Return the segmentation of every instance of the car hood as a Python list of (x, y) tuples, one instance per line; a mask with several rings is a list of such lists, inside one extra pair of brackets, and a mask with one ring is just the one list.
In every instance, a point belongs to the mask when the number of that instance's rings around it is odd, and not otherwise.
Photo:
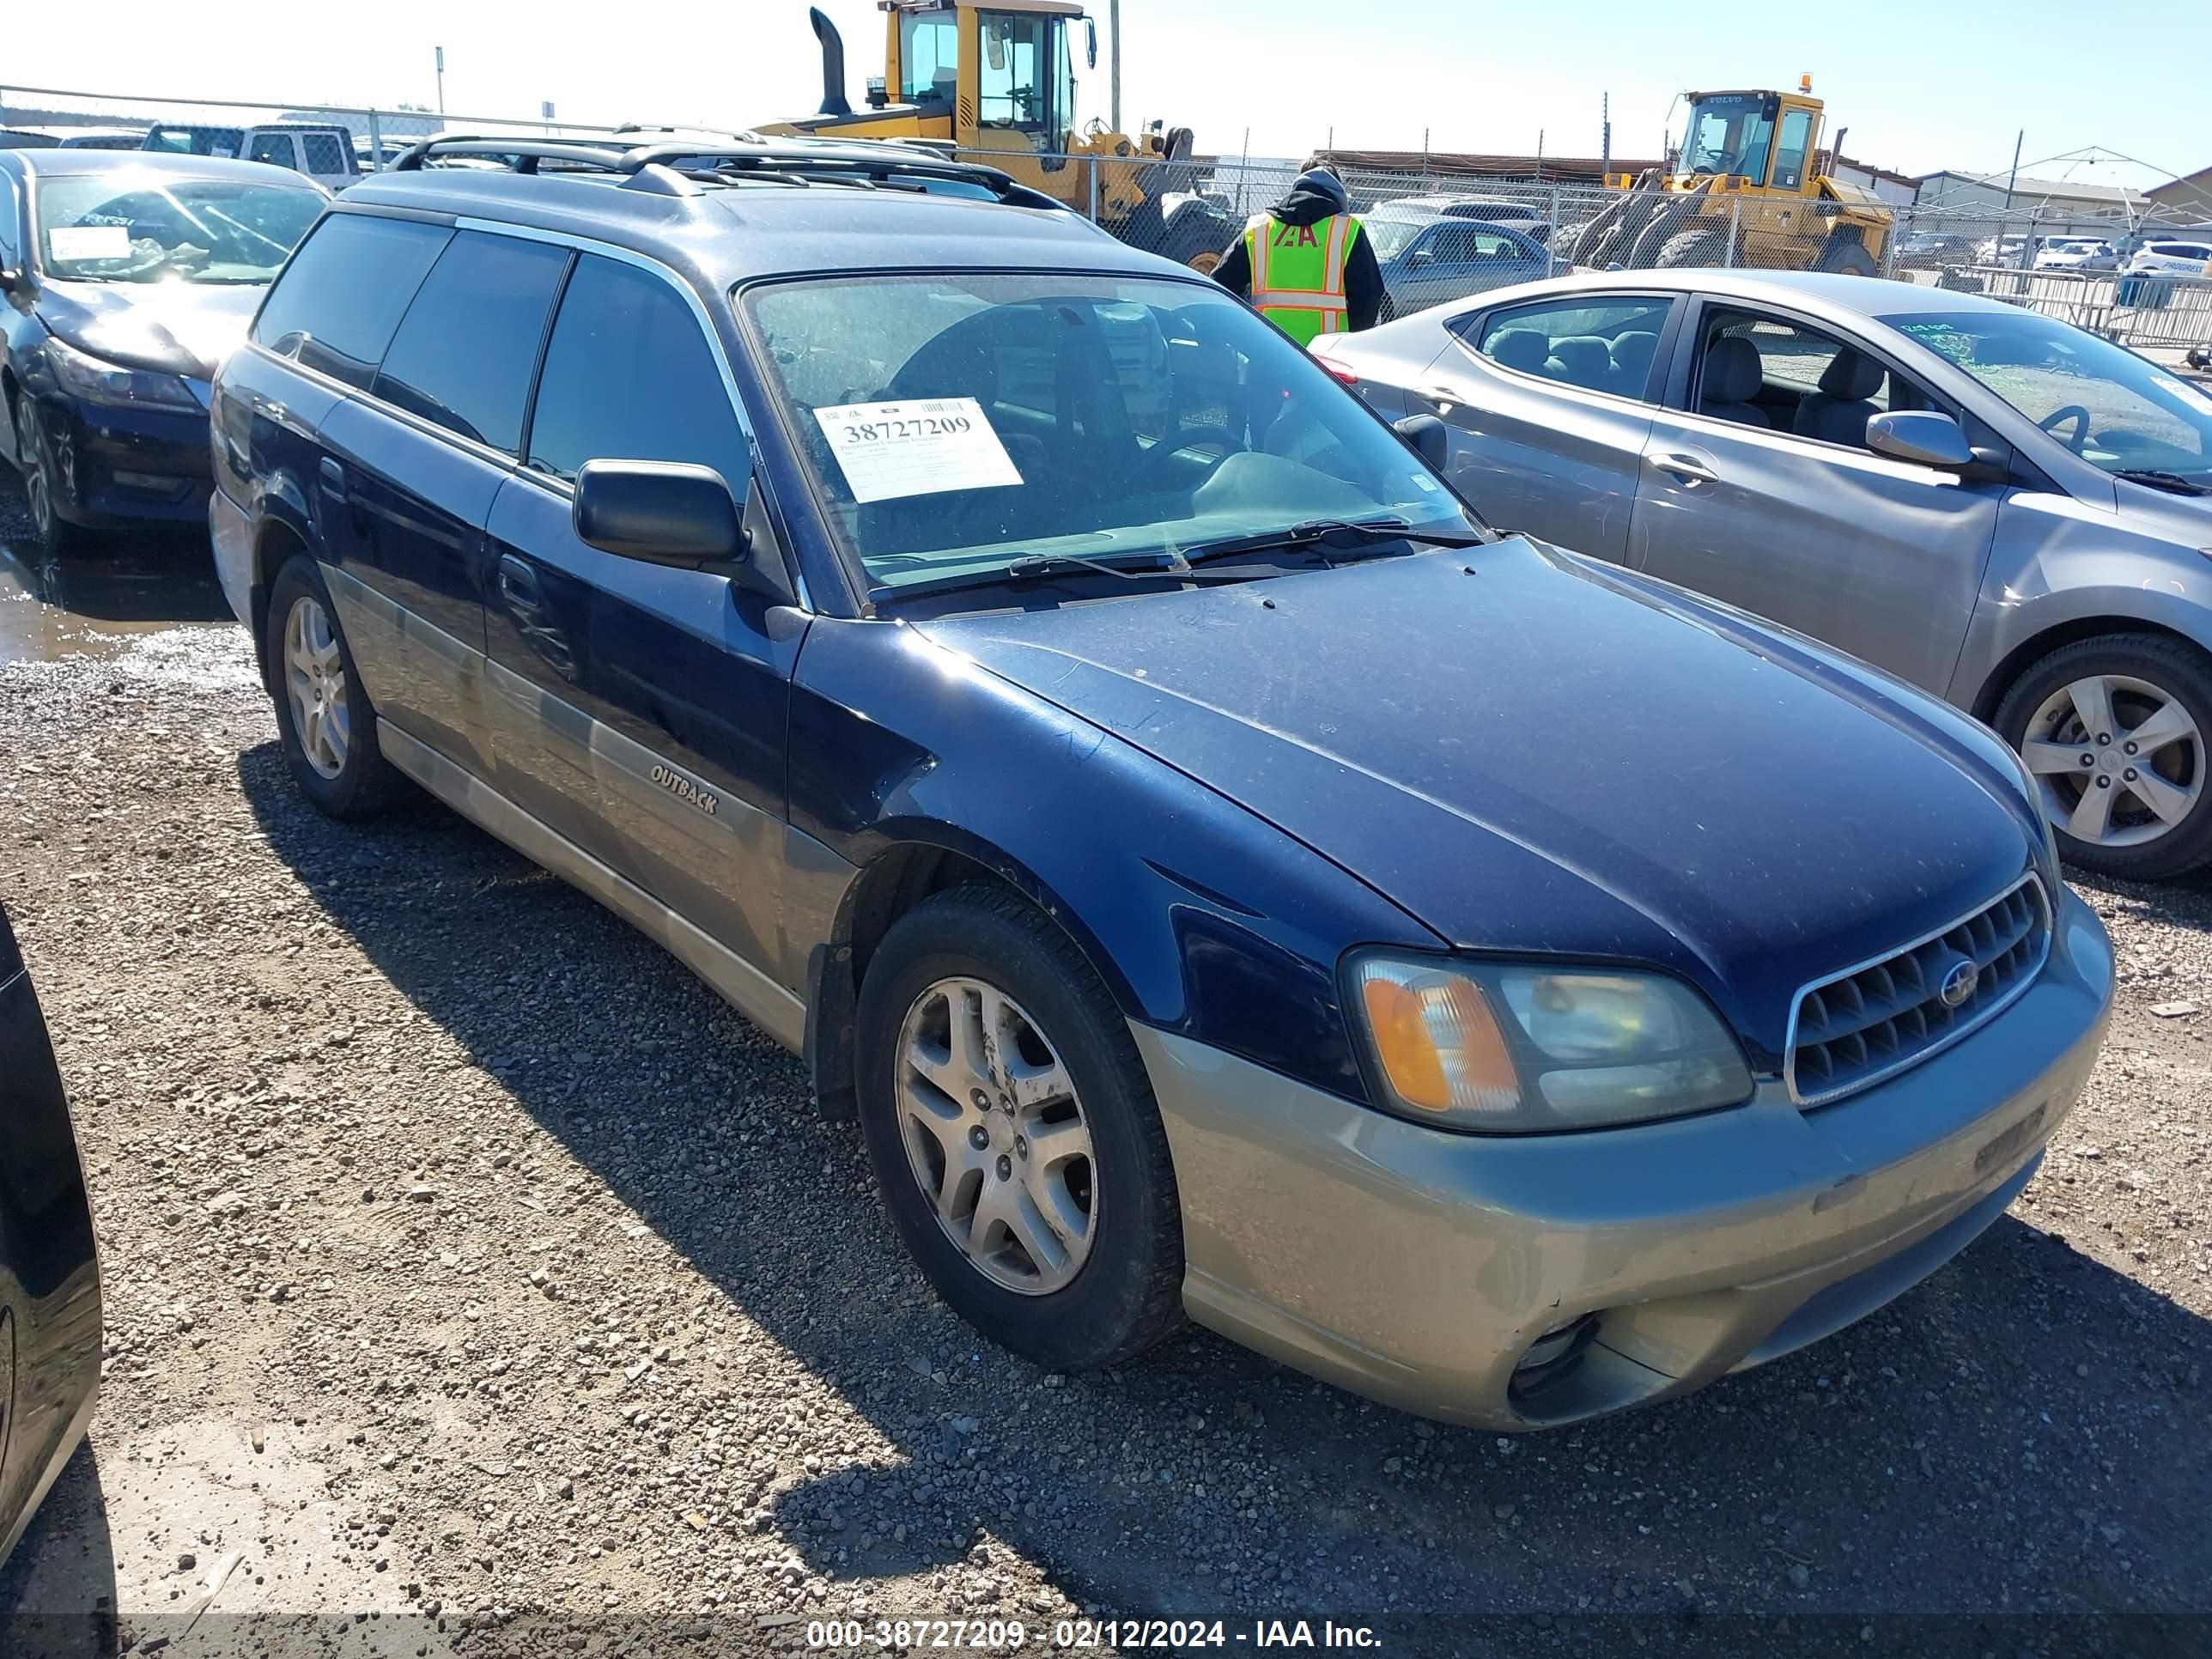
[(111, 283), (47, 281), (41, 288), (36, 311), (46, 326), (69, 343), (100, 358), (127, 367), (210, 380), (222, 362), (243, 339), (267, 284)]
[(1879, 672), (1667, 586), (1519, 538), (1468, 552), (1401, 556), (1247, 584), (917, 623), (933, 641), (1115, 734), (1221, 793), (1364, 880), (1455, 947), (1656, 963), (1698, 983), (1770, 1066), (1778, 1059), (1796, 988), (1923, 936), (1997, 896), (2039, 855), (2043, 838), (2008, 755), (1987, 729)]

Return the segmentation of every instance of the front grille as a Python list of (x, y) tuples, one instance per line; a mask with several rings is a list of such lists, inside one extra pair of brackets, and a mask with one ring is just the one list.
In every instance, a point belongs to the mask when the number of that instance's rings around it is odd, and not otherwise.
[[(2023, 993), (2044, 964), (2050, 945), (2052, 913), (2040, 880), (2031, 874), (1990, 904), (1932, 935), (1801, 991), (1792, 1013), (1784, 1076), (1793, 1098), (1801, 1106), (1821, 1105), (1868, 1086), (1936, 1054), (1994, 1016)], [(1942, 987), (1968, 962), (1974, 969), (1973, 989), (1955, 1003), (1945, 1001)]]

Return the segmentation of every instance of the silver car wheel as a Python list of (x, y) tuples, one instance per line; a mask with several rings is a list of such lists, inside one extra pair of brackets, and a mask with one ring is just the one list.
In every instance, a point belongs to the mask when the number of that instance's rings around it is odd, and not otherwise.
[(285, 683), (299, 746), (311, 767), (323, 778), (336, 780), (343, 770), (350, 745), (349, 698), (343, 659), (331, 621), (319, 600), (304, 594), (294, 602), (285, 625)]
[(2043, 702), (2027, 726), (2021, 753), (2040, 784), (2044, 811), (2052, 824), (2081, 842), (2111, 848), (2142, 845), (2167, 835), (2186, 820), (2197, 805), (2204, 787), (2205, 750), (2196, 721), (2179, 699), (2150, 682), (2127, 675), (2087, 675), (2059, 689)]
[(958, 976), (933, 982), (909, 1005), (898, 1039), (896, 1106), (908, 1164), (945, 1232), (975, 1268), (995, 1285), (1025, 1295), (1047, 1295), (1068, 1285), (1086, 1261), (1098, 1225), (1090, 1129), (1070, 1073), (1037, 1022), (1013, 999), (983, 981)]

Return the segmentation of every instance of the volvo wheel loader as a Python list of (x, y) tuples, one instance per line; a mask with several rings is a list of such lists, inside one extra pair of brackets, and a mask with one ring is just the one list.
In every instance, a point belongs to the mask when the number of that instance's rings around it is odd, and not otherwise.
[(1598, 269), (1721, 265), (1876, 274), (1895, 219), (1875, 193), (1823, 173), (1819, 149), (1824, 105), (1811, 95), (1808, 75), (1794, 94), (1763, 91), (1687, 92), (1688, 126), (1670, 171), (1607, 176), (1607, 183), (1625, 193), (1577, 233), (1564, 234), (1562, 251), (1575, 265)]
[(1074, 125), (1075, 81), (1070, 34), (1082, 25), (1088, 67), (1097, 67), (1096, 27), (1074, 0), (880, 0), (886, 19), (884, 74), (869, 80), (865, 107), (855, 110), (847, 100), (843, 45), (838, 30), (817, 7), (809, 15), (823, 58), (823, 99), (817, 115), (759, 127), (761, 134), (884, 139), (939, 146), (993, 166), (1095, 219), (1119, 239), (1210, 272), (1242, 222), (1197, 191), (1190, 130), (1153, 125), (1134, 136)]

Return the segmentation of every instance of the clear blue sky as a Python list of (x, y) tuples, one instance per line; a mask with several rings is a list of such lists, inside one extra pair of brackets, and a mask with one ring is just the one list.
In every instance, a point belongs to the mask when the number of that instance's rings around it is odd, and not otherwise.
[[(1615, 155), (1655, 154), (1673, 94), (1685, 86), (1787, 87), (1808, 70), (1855, 156), (1911, 172), (2007, 167), (2016, 130), (2027, 128), (2027, 161), (2097, 144), (2183, 173), (2212, 162), (2201, 73), (2212, 61), (2212, 3), (2150, 0), (2099, 7), (2075, 0), (1856, 0), (1856, 4), (1712, 8), (1601, 0), (1504, 4), (1488, 0), (1124, 0), (1124, 117), (1194, 126), (1202, 149), (1269, 155), (1300, 154), (1334, 136), (1346, 146), (1437, 149), (1528, 151), (1595, 154), (1601, 93), (1611, 92)], [(447, 106), (475, 114), (531, 114), (550, 97), (563, 117), (584, 120), (671, 119), (738, 126), (811, 110), (818, 98), (817, 61), (803, 0), (736, 0), (670, 9), (537, 0), (526, 7), (477, 0), (381, 0), (372, 5), (194, 9), (170, 0), (100, 0), (75, 14), (25, 1), (0, 40), (0, 80), (8, 83), (343, 102), (432, 101), (432, 46), (447, 49)], [(880, 58), (883, 18), (871, 0), (823, 0), (846, 34), (853, 95)], [(2160, 175), (2131, 168), (2045, 166), (2038, 173), (2141, 186)], [(1079, 70), (1085, 114), (1105, 112), (1105, 56), (1095, 75)]]

